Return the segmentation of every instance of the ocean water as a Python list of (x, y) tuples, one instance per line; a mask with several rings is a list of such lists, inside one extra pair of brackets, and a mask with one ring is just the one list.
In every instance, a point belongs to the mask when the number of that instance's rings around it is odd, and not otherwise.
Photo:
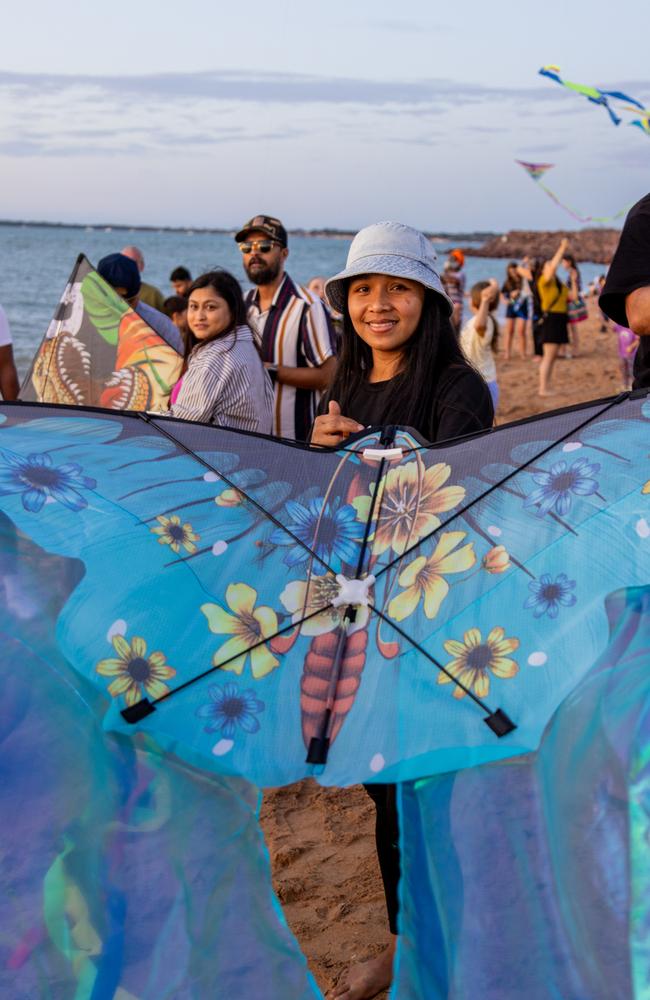
[[(14, 342), (14, 351), (21, 380), (26, 373), (48, 325), (78, 254), (84, 252), (94, 265), (103, 255), (121, 250), (126, 244), (134, 243), (139, 246), (145, 257), (144, 279), (160, 288), (165, 296), (174, 293), (168, 281), (171, 270), (182, 263), (195, 276), (215, 266), (227, 268), (246, 284), (239, 249), (230, 235), (185, 232), (143, 231), (79, 228), (62, 229), (43, 227), (13, 225), (0, 227), (0, 303), (7, 313)], [(301, 236), (290, 238), (287, 269), (294, 280), (304, 284), (315, 275), (330, 276), (344, 267), (350, 240), (343, 237), (327, 238)], [(468, 288), (477, 280), (493, 277), (503, 283), (507, 260), (468, 257), (465, 268)], [(603, 271), (602, 265), (580, 264), (584, 285)], [(442, 262), (449, 245), (445, 242), (436, 247)]]

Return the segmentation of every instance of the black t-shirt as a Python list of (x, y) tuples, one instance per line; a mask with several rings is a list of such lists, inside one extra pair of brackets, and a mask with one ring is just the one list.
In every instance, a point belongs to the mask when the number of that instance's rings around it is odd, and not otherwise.
[[(483, 378), (472, 369), (461, 365), (451, 365), (441, 376), (431, 400), (431, 411), (425, 426), (413, 427), (427, 442), (437, 442), (465, 435), (492, 427), (494, 411), (490, 392)], [(366, 426), (405, 425), (404, 414), (396, 408), (395, 386), (401, 375), (389, 380), (375, 383), (363, 382), (346, 408), (344, 415)]]
[[(642, 287), (650, 286), (650, 193), (631, 208), (626, 219), (617, 249), (613, 258), (599, 302), (602, 311), (619, 325), (629, 326), (624, 302), (628, 294)], [(634, 388), (650, 388), (650, 336), (641, 336), (634, 364)]]

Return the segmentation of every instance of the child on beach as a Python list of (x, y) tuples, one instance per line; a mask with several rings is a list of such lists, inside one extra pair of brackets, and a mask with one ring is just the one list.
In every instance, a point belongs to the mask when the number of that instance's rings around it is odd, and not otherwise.
[(460, 337), (460, 345), (465, 355), (473, 366), (484, 378), (488, 386), (495, 411), (497, 407), (499, 395), (495, 357), (498, 328), (493, 312), (497, 307), (499, 299), (499, 289), (495, 278), (488, 281), (480, 281), (473, 285), (470, 292), (470, 306), (473, 316), (463, 327)]
[(617, 323), (613, 323), (614, 329), (617, 335), (618, 341), (619, 368), (621, 376), (621, 387), (623, 391), (631, 390), (633, 385), (633, 368), (636, 352), (639, 345), (639, 338), (632, 330)]

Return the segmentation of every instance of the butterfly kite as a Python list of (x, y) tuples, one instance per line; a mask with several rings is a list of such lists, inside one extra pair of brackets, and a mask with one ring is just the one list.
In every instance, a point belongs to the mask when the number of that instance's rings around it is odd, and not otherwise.
[(584, 96), (592, 103), (604, 107), (612, 123), (618, 126), (622, 120), (612, 107), (612, 101), (620, 103), (619, 110), (634, 112), (640, 112), (640, 116), (627, 124), (638, 127), (650, 136), (650, 110), (646, 109), (642, 103), (626, 94), (619, 91), (605, 91), (595, 87), (576, 83), (563, 79), (560, 75), (560, 68), (555, 65), (548, 65), (541, 68), (539, 73), (566, 88)]
[(3, 864), (0, 869), (0, 996), (86, 1000), (232, 1000), (315, 1000), (321, 996), (274, 897), (267, 855), (257, 817), (257, 787), (282, 785), (309, 776), (329, 785), (398, 782), (402, 846), (400, 936), (393, 998), (641, 998), (649, 981), (650, 656), (650, 399), (644, 390), (544, 415), (455, 441), (426, 446), (408, 429), (365, 430), (337, 449), (321, 449), (147, 413), (27, 402), (0, 404), (0, 809)]

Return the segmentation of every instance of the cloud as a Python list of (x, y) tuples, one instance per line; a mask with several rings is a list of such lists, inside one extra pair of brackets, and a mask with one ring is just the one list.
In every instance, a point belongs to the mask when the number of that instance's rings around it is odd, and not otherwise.
[(383, 18), (372, 21), (372, 27), (376, 29), (392, 32), (421, 34), (422, 32), (439, 33), (446, 33), (454, 30), (450, 25), (428, 22), (424, 20)]
[(23, 97), (36, 96), (40, 99), (62, 94), (118, 100), (126, 98), (151, 99), (173, 103), (183, 100), (233, 101), (258, 103), (303, 104), (357, 104), (375, 106), (397, 104), (410, 106), (426, 104), (447, 106), (461, 102), (508, 100), (520, 101), (530, 99), (539, 93), (538, 88), (521, 90), (471, 83), (460, 83), (447, 79), (433, 79), (410, 81), (324, 77), (301, 74), (262, 73), (257, 71), (178, 73), (106, 76), (24, 73), (4, 72), (0, 73), (0, 88), (8, 88)]
[(568, 148), (568, 143), (550, 143), (548, 144), (535, 144), (534, 148), (534, 152), (530, 152), (530, 147), (519, 148), (516, 152), (516, 155), (528, 159), (532, 158), (534, 160), (541, 154), (552, 153), (562, 151)]

